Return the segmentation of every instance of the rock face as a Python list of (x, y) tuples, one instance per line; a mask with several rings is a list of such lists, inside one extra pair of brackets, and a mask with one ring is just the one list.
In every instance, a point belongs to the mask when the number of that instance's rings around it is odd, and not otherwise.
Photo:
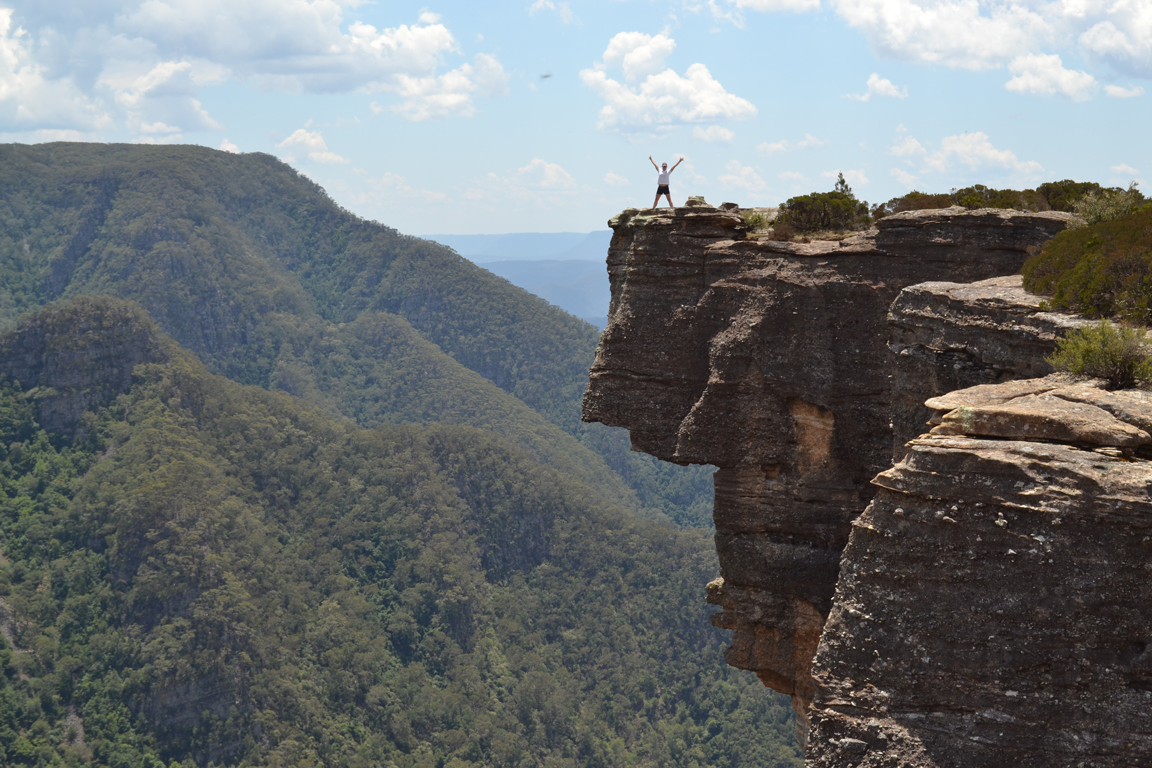
[(1092, 384), (1049, 378), (994, 386), (980, 386), (928, 401), (938, 426), (911, 443), (903, 460), (874, 479), (879, 490), (864, 514), (856, 520), (844, 556), (834, 605), (821, 641), (814, 668), (817, 689), (808, 757), (810, 766), (1033, 767), (1152, 765), (1152, 494), (1152, 436), (1152, 393), (1107, 392)]
[(709, 586), (708, 599), (724, 608), (712, 621), (734, 632), (728, 663), (755, 671), (771, 688), (791, 694), (802, 719), (814, 694), (810, 665), (830, 608), (842, 553), (851, 525), (876, 491), (869, 480), (891, 464), (893, 370), (887, 311), (903, 287), (932, 280), (980, 280), (1017, 271), (1029, 252), (1069, 224), (1069, 215), (951, 209), (905, 213), (881, 220), (876, 231), (840, 242), (786, 243), (747, 238), (744, 222), (733, 203), (714, 208), (698, 201), (674, 212), (627, 210), (609, 222), (615, 233), (607, 256), (613, 299), (584, 403), (584, 419), (629, 428), (634, 448), (672, 462), (716, 464), (716, 541), (722, 577)]
[(1079, 317), (1042, 311), (1040, 298), (1023, 290), (1019, 274), (969, 283), (927, 282), (904, 289), (893, 304), (889, 316), (891, 350), (896, 353), (892, 393), (893, 452), (895, 461), (903, 457), (905, 444), (923, 432), (931, 411), (923, 402), (935, 395), (969, 387), (1047, 375), (1052, 370), (1044, 359), (1054, 351), (1056, 340), (1087, 321)]

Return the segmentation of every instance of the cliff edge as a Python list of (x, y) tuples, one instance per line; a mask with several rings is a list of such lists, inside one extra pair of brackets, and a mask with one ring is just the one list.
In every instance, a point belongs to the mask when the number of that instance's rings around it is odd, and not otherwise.
[[(790, 243), (752, 238), (734, 203), (715, 207), (697, 201), (674, 211), (626, 210), (608, 222), (615, 232), (607, 255), (612, 294), (608, 325), (602, 337), (584, 401), (584, 419), (629, 428), (634, 449), (674, 462), (715, 464), (715, 523), (721, 578), (709, 585), (708, 600), (723, 607), (712, 622), (734, 632), (727, 658), (731, 665), (755, 671), (766, 685), (791, 695), (803, 725), (816, 692), (810, 666), (832, 604), (842, 554), (855, 519), (876, 494), (871, 479), (892, 465), (894, 380), (888, 311), (903, 288), (928, 281), (977, 281), (1018, 271), (1030, 251), (1070, 224), (1070, 214), (952, 209), (910, 212), (882, 219), (874, 231), (837, 242)], [(992, 375), (992, 381), (1017, 375), (1010, 371)]]

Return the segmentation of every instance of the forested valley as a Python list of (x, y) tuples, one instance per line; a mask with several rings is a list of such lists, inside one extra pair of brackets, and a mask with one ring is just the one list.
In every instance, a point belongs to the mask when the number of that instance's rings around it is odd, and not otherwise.
[(667, 466), (629, 450), (626, 432), (579, 422), (579, 402), (597, 340), (595, 329), (460, 258), (449, 249), (355, 217), (334, 204), (321, 189), (269, 155), (232, 155), (201, 148), (56, 143), (0, 147), (0, 743), (3, 764), (151, 766), (789, 766), (801, 764), (789, 702), (723, 662), (724, 635), (709, 626), (702, 588), (717, 572), (710, 534), (710, 469)]

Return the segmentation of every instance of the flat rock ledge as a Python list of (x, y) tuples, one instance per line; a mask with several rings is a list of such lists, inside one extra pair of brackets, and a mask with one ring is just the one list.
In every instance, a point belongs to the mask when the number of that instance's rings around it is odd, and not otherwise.
[(822, 634), (813, 669), (816, 687), (807, 765), (822, 768), (900, 766), (924, 768), (1123, 766), (1152, 765), (1152, 466), (1152, 393), (1137, 390), (1107, 391), (1100, 382), (1056, 376), (973, 387), (927, 400), (935, 427), (909, 443), (904, 459), (875, 478), (878, 493), (854, 525), (842, 562), (833, 608)]

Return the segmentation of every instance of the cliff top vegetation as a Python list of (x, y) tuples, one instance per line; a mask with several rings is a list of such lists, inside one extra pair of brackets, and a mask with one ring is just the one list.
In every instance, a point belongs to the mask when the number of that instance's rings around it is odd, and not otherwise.
[(1022, 270), (1025, 290), (1048, 297), (1048, 306), (1097, 318), (1116, 318), (1144, 325), (1152, 324), (1152, 204), (1144, 204), (1129, 213), (1135, 204), (1133, 192), (1113, 192), (1111, 196), (1087, 201), (1096, 222), (1064, 231), (1047, 243), (1025, 263)]

